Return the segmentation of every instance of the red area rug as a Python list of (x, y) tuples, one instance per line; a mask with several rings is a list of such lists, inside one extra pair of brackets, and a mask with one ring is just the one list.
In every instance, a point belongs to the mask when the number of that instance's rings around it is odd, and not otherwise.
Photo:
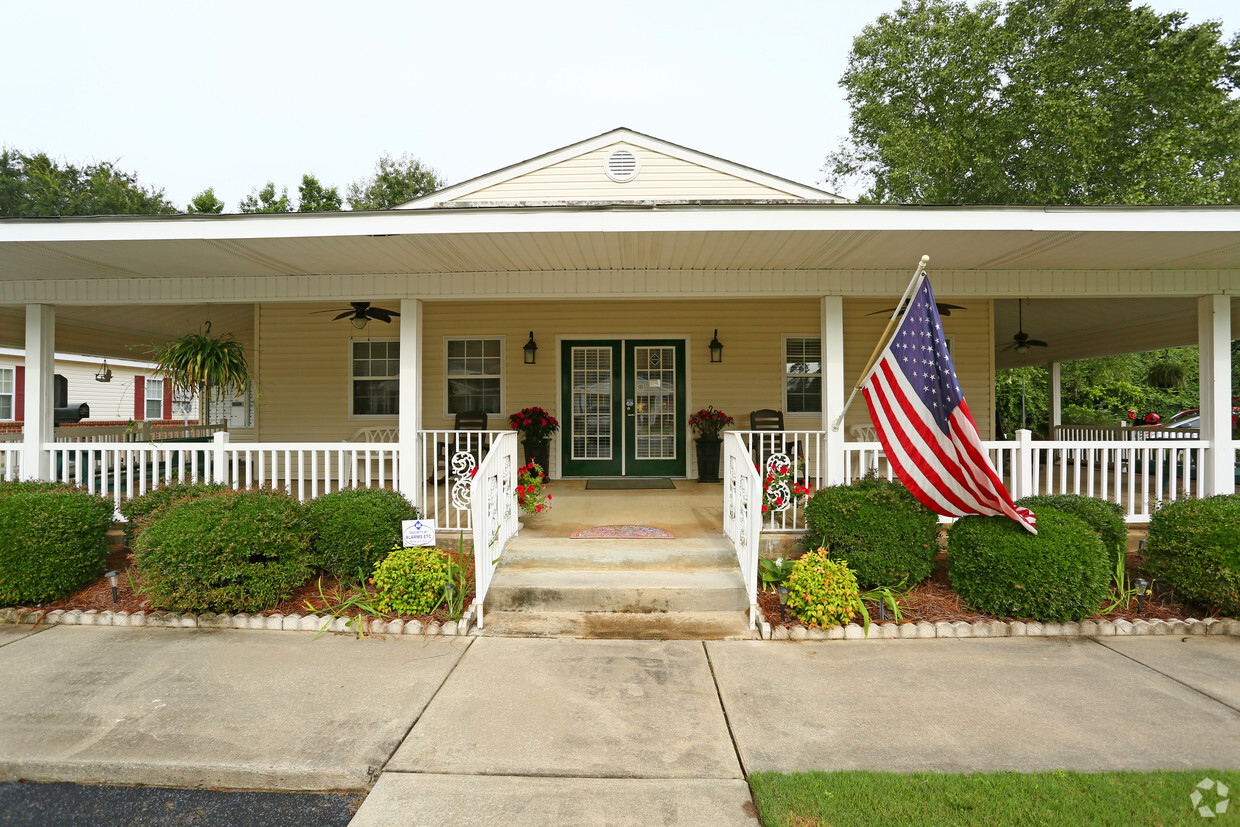
[(576, 531), (571, 535), (571, 539), (674, 539), (674, 534), (662, 528), (640, 525), (604, 525)]

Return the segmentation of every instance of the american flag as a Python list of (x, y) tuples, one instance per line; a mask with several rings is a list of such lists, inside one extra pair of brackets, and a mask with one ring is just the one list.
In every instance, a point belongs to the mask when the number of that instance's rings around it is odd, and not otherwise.
[(1016, 507), (984, 449), (957, 380), (928, 277), (923, 277), (900, 324), (861, 387), (886, 456), (901, 481), (922, 503), (940, 515), (959, 517), (973, 514), (1010, 517), (1036, 535), (1035, 516), (1028, 509)]

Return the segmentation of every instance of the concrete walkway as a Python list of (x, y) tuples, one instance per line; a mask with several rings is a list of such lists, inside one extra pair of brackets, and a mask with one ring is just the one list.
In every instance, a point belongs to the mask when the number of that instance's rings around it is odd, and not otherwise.
[(755, 770), (868, 769), (941, 771), (1069, 769), (1240, 768), (1240, 638), (997, 639), (796, 643), (745, 641), (665, 641), (401, 638), (363, 640), (298, 633), (61, 626), (34, 632), (28, 627), (0, 627), (0, 781), (13, 779), (303, 790), (372, 788), (354, 824), (666, 824), (755, 825), (756, 817), (744, 777)]

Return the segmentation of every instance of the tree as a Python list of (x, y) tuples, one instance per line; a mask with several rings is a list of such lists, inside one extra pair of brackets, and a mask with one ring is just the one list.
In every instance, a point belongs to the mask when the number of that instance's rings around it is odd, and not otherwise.
[(68, 163), (61, 164), (44, 153), (28, 154), (6, 148), (0, 150), (0, 217), (144, 214), (170, 214), (178, 211), (165, 197), (162, 189), (146, 187), (140, 184), (136, 174), (120, 170), (115, 162), (105, 161), (79, 167)]
[(213, 188), (209, 187), (195, 196), (187, 206), (186, 212), (190, 214), (218, 214), (223, 212), (225, 204), (216, 197)]
[(274, 181), (268, 181), (261, 190), (254, 190), (240, 201), (239, 208), (242, 213), (286, 213), (292, 211), (286, 187), (281, 189), (280, 196), (276, 196), (275, 185)]
[(900, 8), (868, 25), (855, 40), (843, 81), (854, 119), (846, 142), (827, 159), (827, 180), (838, 189), (860, 178), (864, 200), (892, 202), (1057, 204), (1222, 203), (1240, 199), (1240, 102), (1234, 94), (1240, 84), (1240, 34), (1225, 44), (1217, 21), (1189, 25), (1184, 13), (1159, 14), (1125, 0), (983, 0), (972, 7), (959, 0), (904, 0)]
[(324, 187), (312, 173), (303, 175), (302, 182), (299, 188), (299, 199), (298, 212), (338, 211), (342, 209), (342, 200), (336, 187)]
[(347, 200), (352, 210), (383, 210), (392, 208), (442, 188), (445, 182), (432, 167), (423, 165), (421, 161), (406, 154), (395, 160), (385, 152), (376, 163), (375, 175), (352, 182), (348, 187)]

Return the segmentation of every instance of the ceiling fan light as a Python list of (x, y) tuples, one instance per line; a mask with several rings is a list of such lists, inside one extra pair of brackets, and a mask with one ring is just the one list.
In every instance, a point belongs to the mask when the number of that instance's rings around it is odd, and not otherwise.
[(361, 330), (367, 327), (369, 319), (364, 313), (359, 313), (350, 318), (350, 322), (354, 328)]
[(1019, 354), (1023, 354), (1029, 351), (1030, 348), (1028, 344), (1021, 343), (1016, 345), (1015, 352)]

